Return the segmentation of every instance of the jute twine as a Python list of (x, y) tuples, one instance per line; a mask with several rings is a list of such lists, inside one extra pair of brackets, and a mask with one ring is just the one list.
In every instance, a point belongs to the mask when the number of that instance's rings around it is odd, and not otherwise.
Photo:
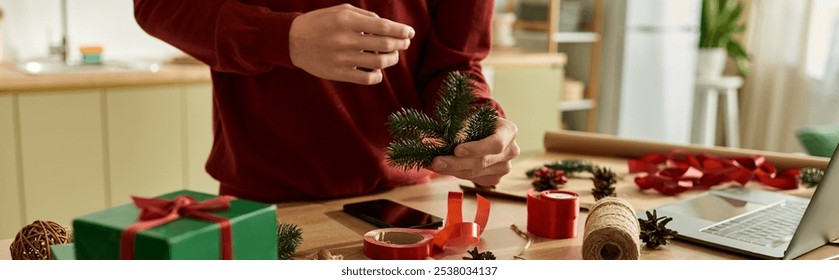
[(24, 227), (19, 231), (10, 247), (12, 259), (17, 260), (45, 260), (50, 258), (50, 245), (61, 244), (65, 244), (71, 242), (71, 237), (67, 230), (59, 224), (51, 221), (46, 221), (36, 220), (31, 224)]
[(590, 210), (586, 221), (582, 251), (583, 259), (588, 260), (636, 260), (640, 258), (639, 224), (634, 209), (624, 198), (607, 197), (598, 201)]

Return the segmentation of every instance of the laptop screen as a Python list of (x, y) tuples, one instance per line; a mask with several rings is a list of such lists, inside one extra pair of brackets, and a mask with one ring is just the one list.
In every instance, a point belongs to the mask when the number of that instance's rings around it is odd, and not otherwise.
[(766, 204), (726, 197), (711, 193), (711, 194), (698, 197), (684, 201), (684, 203), (677, 203), (658, 208), (666, 211), (680, 214), (686, 216), (694, 217), (713, 222), (718, 222), (767, 206)]

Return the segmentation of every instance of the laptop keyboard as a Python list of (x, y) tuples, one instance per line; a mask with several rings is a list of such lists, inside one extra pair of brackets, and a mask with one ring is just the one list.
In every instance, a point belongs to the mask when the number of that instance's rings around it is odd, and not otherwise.
[(701, 230), (701, 232), (709, 233), (755, 244), (762, 246), (767, 246), (776, 247), (790, 240), (796, 229), (807, 206), (807, 202), (789, 201), (785, 201), (727, 220), (723, 221)]

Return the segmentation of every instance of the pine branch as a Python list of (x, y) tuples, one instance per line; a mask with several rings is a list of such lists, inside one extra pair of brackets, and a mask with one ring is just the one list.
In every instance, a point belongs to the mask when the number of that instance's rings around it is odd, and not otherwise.
[(474, 85), (472, 84), (471, 75), (462, 73), (456, 71), (449, 74), (443, 83), (440, 92), (441, 98), (435, 106), (435, 113), (437, 120), (439, 120), (443, 127), (444, 133), (443, 139), (448, 143), (455, 146), (463, 141), (458, 138), (460, 131), (464, 128), (465, 122), (469, 115), (470, 104), (474, 99)]
[(394, 113), (389, 116), (388, 129), (391, 135), (392, 135), (396, 138), (420, 138), (424, 137), (437, 138), (442, 138), (444, 133), (440, 128), (439, 123), (427, 115), (417, 110), (409, 108), (402, 108), (401, 110)]
[(394, 140), (390, 144), (386, 152), (389, 164), (407, 170), (428, 167), (436, 156), (453, 154), (455, 146), (467, 141), (476, 141), (487, 137), (495, 132), (498, 114), (492, 107), (486, 106), (478, 107), (471, 104), (475, 98), (473, 91), (475, 87), (470, 75), (452, 71), (443, 83), (440, 90), (440, 99), (435, 106), (434, 118), (414, 109), (404, 108), (391, 114), (388, 121), (388, 129)]
[(290, 260), (294, 256), (297, 249), (302, 243), (302, 230), (293, 224), (281, 223), (278, 226), (277, 235), (278, 233), (278, 260)]
[(419, 170), (420, 168), (430, 166), (433, 158), (440, 154), (445, 147), (441, 147), (430, 142), (424, 141), (419, 138), (398, 139), (391, 143), (386, 152), (389, 164), (393, 166), (399, 167), (405, 170), (415, 169)]
[(468, 125), (466, 129), (466, 141), (476, 141), (487, 137), (495, 133), (496, 123), (499, 117), (495, 109), (487, 105), (485, 105), (478, 108), (478, 110), (468, 118)]

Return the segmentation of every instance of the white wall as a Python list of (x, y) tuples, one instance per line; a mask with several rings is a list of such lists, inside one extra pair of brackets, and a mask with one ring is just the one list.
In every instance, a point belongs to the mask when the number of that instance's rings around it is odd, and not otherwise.
[[(114, 1), (90, 0), (68, 0), (68, 28), (71, 59), (77, 60), (81, 57), (77, 50), (80, 45), (98, 44), (106, 48), (103, 55), (105, 59), (128, 59), (132, 58), (155, 59), (164, 59), (180, 53), (177, 49), (145, 33), (137, 24), (133, 16), (133, 1), (126, 0)], [(9, 61), (16, 58), (20, 61), (47, 56), (49, 41), (60, 42), (60, 0), (0, 0), (0, 6), (5, 12), (5, 16), (0, 25), (3, 34), (4, 60)]]

